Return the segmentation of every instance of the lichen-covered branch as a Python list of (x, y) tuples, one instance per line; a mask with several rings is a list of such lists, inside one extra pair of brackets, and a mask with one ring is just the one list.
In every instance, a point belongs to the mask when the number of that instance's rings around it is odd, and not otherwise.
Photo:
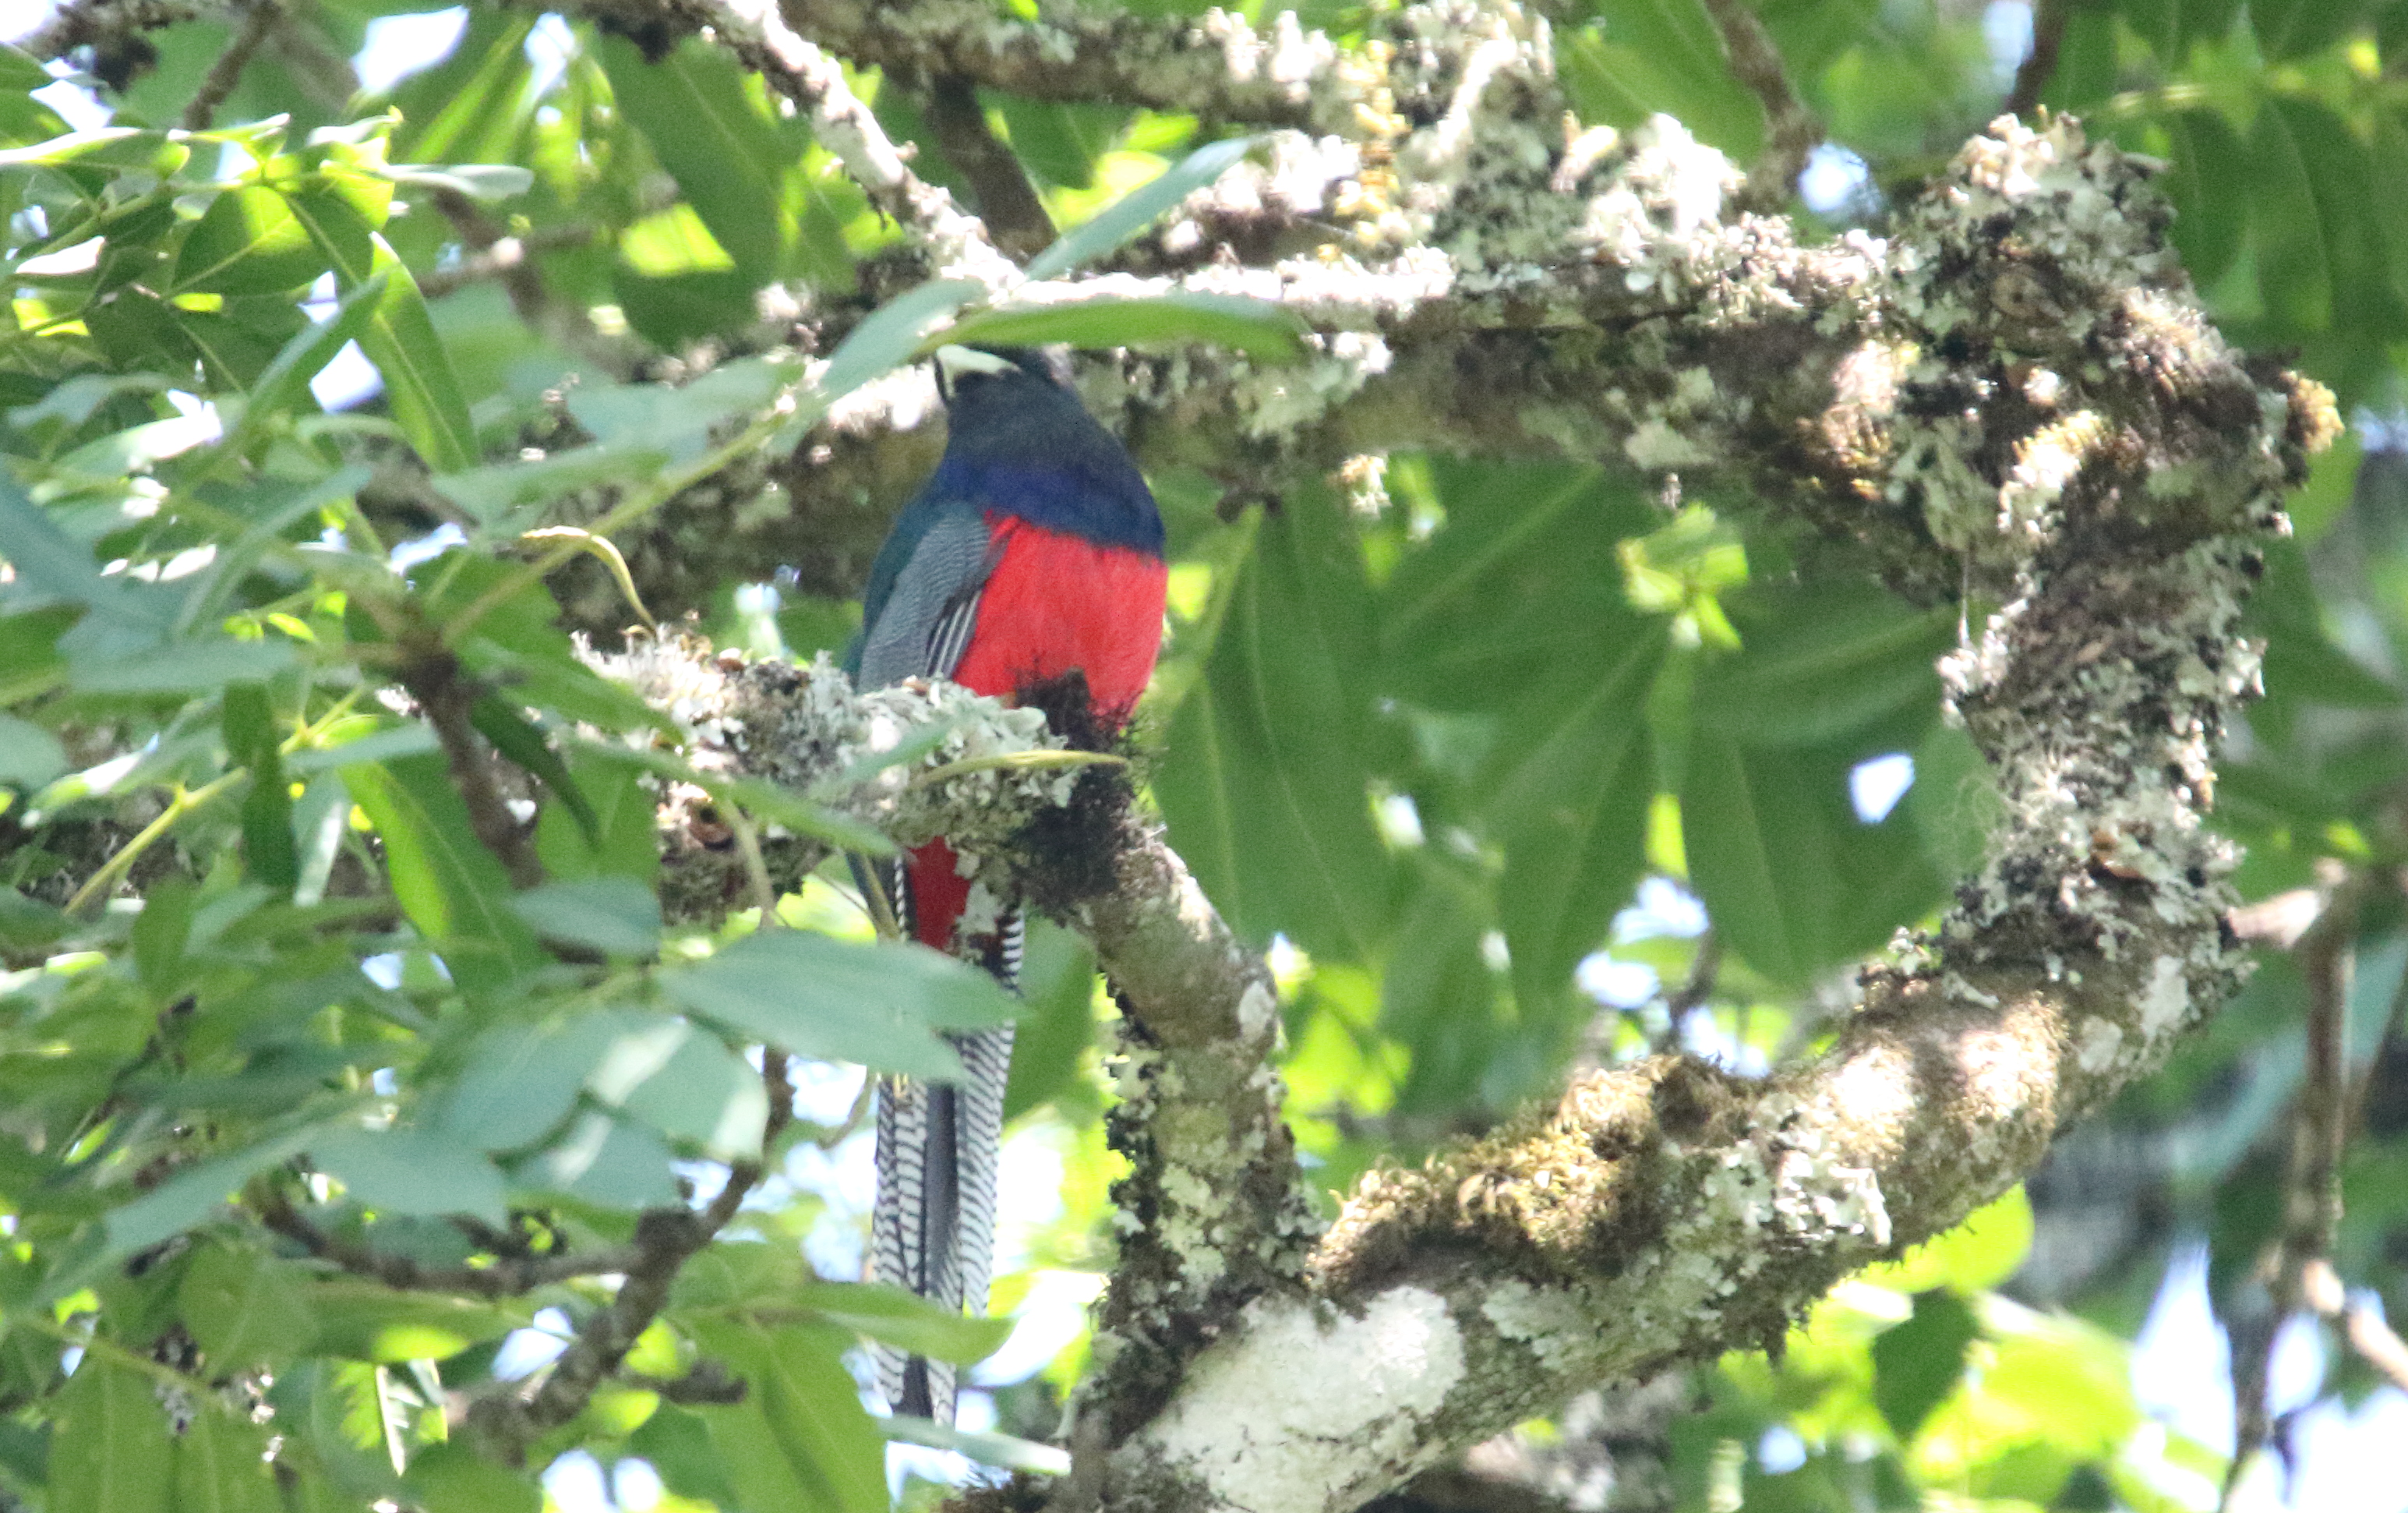
[(2329, 396), (2284, 374), (2249, 375), (2188, 307), (2133, 166), (2063, 122), (2037, 135), (2002, 121), (1904, 225), (1867, 322), (1891, 342), (1887, 383), (1858, 390), (1870, 471), (1859, 512), (1911, 511), (1934, 555), (1994, 592), (2002, 606), (1945, 668), (1953, 709), (1992, 763), (2005, 822), (1938, 932), (1866, 974), (1863, 1003), (1828, 1054), (1761, 1084), (1669, 1057), (1575, 1084), (1557, 1106), (1426, 1165), (1369, 1178), (1314, 1256), (1311, 1294), (1266, 1292), (1190, 1366), (1167, 1408), (1112, 1452), (1103, 1505), (1342, 1510), (1584, 1385), (1778, 1337), (1840, 1275), (1945, 1228), (2030, 1170), (2055, 1132), (2143, 1074), (2239, 980), (2242, 954), (2222, 926), (2229, 848), (2204, 829), (2213, 742), (2257, 681), (2255, 651), (2237, 623), (2258, 535), (2279, 527), (2278, 498), (2336, 426)]
[(952, 75), (1036, 99), (1106, 102), (1193, 113), (1211, 121), (1291, 126), (1333, 133), (1351, 130), (1353, 108), (1369, 94), (1340, 64), (1340, 52), (1325, 35), (1300, 28), (1293, 12), (1282, 11), (1265, 33), (1229, 11), (1216, 9), (1200, 16), (1140, 16), (1055, 7), (1037, 20), (1010, 20), (981, 0), (783, 0), (782, 10), (794, 29), (857, 63), (930, 78)]

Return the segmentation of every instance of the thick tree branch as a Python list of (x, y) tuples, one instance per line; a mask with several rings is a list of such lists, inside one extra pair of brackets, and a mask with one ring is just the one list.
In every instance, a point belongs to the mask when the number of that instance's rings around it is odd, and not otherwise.
[(1035, 99), (1105, 102), (1194, 113), (1208, 120), (1345, 132), (1354, 129), (1354, 108), (1372, 94), (1373, 82), (1359, 69), (1341, 65), (1340, 51), (1324, 34), (1301, 30), (1292, 12), (1281, 12), (1267, 35), (1234, 14), (1217, 10), (1201, 17), (1144, 17), (1058, 7), (1037, 22), (1007, 19), (979, 0), (782, 0), (783, 15), (796, 30), (857, 63), (929, 78), (955, 76)]

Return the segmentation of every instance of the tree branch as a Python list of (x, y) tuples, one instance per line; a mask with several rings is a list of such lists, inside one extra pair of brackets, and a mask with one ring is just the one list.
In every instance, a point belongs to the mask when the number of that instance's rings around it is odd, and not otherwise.
[(930, 80), (926, 93), (926, 118), (947, 159), (969, 182), (977, 195), (979, 213), (995, 241), (1005, 252), (1025, 261), (1052, 242), (1056, 230), (1015, 154), (990, 131), (973, 82), (961, 75), (943, 75)]
[(1354, 108), (1377, 91), (1376, 71), (1342, 65), (1340, 52), (1324, 33), (1303, 31), (1291, 12), (1282, 12), (1267, 36), (1235, 14), (1217, 10), (1202, 16), (1138, 17), (1108, 11), (1057, 7), (1034, 22), (1007, 19), (977, 0), (781, 0), (788, 24), (855, 63), (927, 78), (954, 76), (1039, 100), (1096, 101), (1192, 113), (1210, 121), (1296, 127), (1326, 133), (1355, 130)]
[(720, 1191), (699, 1211), (681, 1207), (645, 1210), (638, 1218), (632, 1257), (613, 1298), (582, 1324), (531, 1398), (522, 1399), (510, 1384), (475, 1399), (468, 1408), (467, 1428), (485, 1451), (509, 1465), (521, 1464), (531, 1441), (576, 1417), (658, 1316), (682, 1266), (723, 1231), (764, 1175), (768, 1159), (792, 1117), (793, 1094), (785, 1054), (773, 1048), (765, 1051), (761, 1077), (770, 1097), (760, 1158), (734, 1163)]
[(186, 131), (203, 131), (211, 124), (216, 111), (233, 93), (254, 52), (284, 18), (280, 0), (246, 0), (236, 7), (243, 15), (242, 22), (232, 40), (210, 68), (181, 115), (181, 124)]
[(2001, 108), (2005, 113), (2027, 117), (2039, 106), (2040, 98), (2054, 76), (2070, 20), (2072, 0), (2034, 0), (2032, 10), (2033, 33), (2030, 50), (2018, 65), (2010, 94)]
[(325, 1232), (301, 1214), (283, 1192), (265, 1184), (264, 1193), (251, 1203), (264, 1227), (302, 1246), (310, 1255), (397, 1290), (462, 1292), (486, 1297), (514, 1296), (570, 1279), (623, 1273), (639, 1259), (634, 1248), (623, 1247), (579, 1256), (503, 1256), (483, 1267), (433, 1267)]
[(1826, 138), (1820, 120), (1798, 99), (1789, 83), (1781, 55), (1759, 18), (1740, 0), (1705, 0), (1705, 7), (1718, 33), (1733, 76), (1757, 98), (1765, 116), (1767, 137), (1763, 152), (1749, 173), (1747, 185), (1739, 202), (1741, 209), (1770, 214), (1786, 205), (1813, 149)]

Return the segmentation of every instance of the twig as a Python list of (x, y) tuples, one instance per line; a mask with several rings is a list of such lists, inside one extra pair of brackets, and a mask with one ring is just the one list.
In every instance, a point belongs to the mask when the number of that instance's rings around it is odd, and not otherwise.
[(684, 1405), (731, 1405), (742, 1402), (748, 1394), (748, 1384), (741, 1378), (730, 1376), (719, 1362), (700, 1360), (683, 1377), (665, 1379), (636, 1373), (624, 1374), (622, 1379), (628, 1385), (655, 1392), (668, 1402)]
[(2222, 1504), (2228, 1507), (2245, 1469), (2268, 1442), (2272, 1427), (2268, 1406), (2272, 1355), (2283, 1323), (2313, 1301), (2312, 1271), (2326, 1264), (2342, 1213), (2339, 1170), (2345, 1147), (2350, 1103), (2346, 1062), (2346, 1010), (2354, 967), (2354, 943), (2361, 898), (2369, 884), (2362, 873), (2330, 878), (2324, 908), (2293, 950), (2308, 991), (2305, 1069), (2294, 1109), (2283, 1231), (2262, 1264), (2272, 1300), (2265, 1316), (2235, 1334), (2235, 1449), (2224, 1489)]
[(2350, 1301), (2345, 1287), (2329, 1261), (2319, 1257), (2302, 1269), (2302, 1291), (2304, 1304), (2324, 1318), (2342, 1323), (2346, 1339), (2358, 1356), (2397, 1388), (2408, 1391), (2408, 1346), (2375, 1308)]
[(2071, 0), (2037, 0), (2032, 9), (2033, 32), (2031, 48), (2019, 65), (2009, 95), (2002, 108), (2006, 113), (2023, 117), (2035, 109), (2056, 69), (2070, 20)]
[(247, 774), (249, 769), (236, 769), (194, 790), (179, 790), (159, 815), (115, 852), (72, 896), (65, 906), (67, 914), (76, 914), (106, 895), (128, 872), (142, 855), (187, 814), (208, 803)]
[(786, 1054), (772, 1048), (765, 1050), (762, 1077), (770, 1098), (759, 1158), (732, 1164), (722, 1189), (699, 1213), (685, 1207), (648, 1209), (638, 1216), (634, 1245), (615, 1296), (582, 1324), (531, 1399), (522, 1400), (509, 1389), (492, 1391), (470, 1404), (466, 1422), (486, 1451), (512, 1465), (523, 1463), (528, 1445), (539, 1435), (575, 1418), (659, 1314), (681, 1268), (730, 1222), (766, 1174), (768, 1159), (793, 1117), (793, 1094)]
[(541, 885), (544, 874), (523, 827), (511, 813), (494, 779), (491, 762), (474, 729), (471, 713), (476, 698), (475, 686), (456, 657), (430, 633), (406, 639), (396, 678), (425, 713), (446, 756), (449, 772), (465, 803), (477, 839), (503, 863), (516, 887), (523, 889)]
[(431, 1267), (323, 1231), (296, 1210), (283, 1192), (264, 1183), (265, 1193), (250, 1204), (265, 1227), (296, 1243), (314, 1257), (397, 1290), (468, 1293), (492, 1298), (513, 1296), (573, 1278), (623, 1273), (638, 1259), (631, 1248), (620, 1247), (577, 1256), (504, 1257), (484, 1267)]
[(1713, 996), (1722, 951), (1716, 935), (1710, 929), (1701, 937), (1687, 981), (1666, 1000), (1667, 1029), (1655, 1048), (1659, 1054), (1679, 1049), (1682, 1025), (1688, 1015)]
[(969, 181), (990, 235), (1006, 253), (1025, 261), (1052, 243), (1057, 232), (1016, 155), (991, 133), (972, 80), (957, 73), (933, 78), (927, 89), (925, 116), (947, 160)]
[(533, 257), (541, 252), (587, 247), (603, 235), (602, 228), (582, 222), (563, 225), (533, 229), (522, 236), (495, 235), (486, 241), (470, 238), (463, 227), (463, 238), (475, 251), (450, 267), (434, 269), (417, 277), (422, 295), (428, 299), (438, 298), (479, 281), (500, 279), (516, 299), (520, 272), (530, 271)]
[(71, 0), (58, 8), (50, 21), (16, 44), (37, 61), (48, 62), (80, 47), (95, 45), (142, 31), (159, 29), (191, 20), (222, 13), (228, 7), (223, 0)]
[(211, 124), (216, 112), (236, 87), (243, 72), (258, 48), (283, 19), (281, 0), (246, 0), (237, 7), (244, 11), (243, 23), (228, 45), (215, 61), (181, 116), (181, 125), (188, 131), (204, 131)]
[(1720, 36), (1732, 75), (1758, 99), (1766, 118), (1766, 147), (1752, 168), (1738, 202), (1741, 209), (1771, 214), (1786, 205), (1813, 149), (1826, 138), (1822, 123), (1791, 89), (1780, 53), (1759, 19), (1740, 0), (1705, 0), (1705, 7)]

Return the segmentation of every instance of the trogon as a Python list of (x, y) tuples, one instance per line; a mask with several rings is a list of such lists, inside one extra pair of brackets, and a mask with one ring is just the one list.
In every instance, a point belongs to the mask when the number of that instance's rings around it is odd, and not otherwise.
[[(1145, 687), (1157, 656), (1167, 584), (1163, 526), (1154, 499), (1128, 454), (1082, 406), (1063, 363), (1044, 353), (946, 347), (938, 353), (939, 382), (950, 418), (947, 446), (934, 474), (898, 517), (872, 567), (850, 671), (865, 690), (916, 677), (949, 679), (978, 693), (1011, 700), (1084, 684), (1089, 731), (1119, 729)], [(1012, 1033), (1008, 1026), (949, 1037), (967, 1070), (958, 1084), (891, 1078), (880, 1087), (870, 1272), (874, 1279), (902, 1286), (949, 1310), (984, 1311), (992, 1262), (1000, 1130)], [(941, 839), (905, 856), (892, 891), (903, 929), (922, 944), (974, 959), (1016, 991), (1024, 921), (1010, 900), (968, 918), (972, 886)], [(876, 1354), (880, 1387), (893, 1411), (953, 1420), (954, 1368), (882, 1347)]]

